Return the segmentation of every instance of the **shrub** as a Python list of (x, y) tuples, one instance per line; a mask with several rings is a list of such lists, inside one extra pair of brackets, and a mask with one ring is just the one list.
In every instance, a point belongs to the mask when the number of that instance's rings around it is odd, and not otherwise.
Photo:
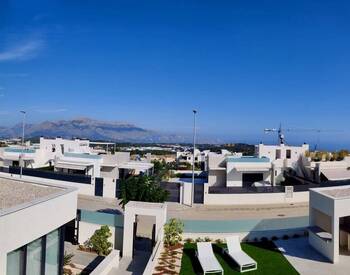
[(274, 236), (270, 239), (273, 241), (277, 241), (278, 239), (278, 237)]
[(71, 263), (71, 261), (74, 256), (74, 254), (70, 253), (68, 253), (64, 252), (63, 263), (64, 266), (72, 264)]
[(289, 236), (287, 235), (285, 235), (281, 238), (284, 240), (288, 240), (289, 238)]
[(206, 242), (211, 242), (212, 241), (211, 238), (207, 237), (205, 237), (204, 240)]
[(194, 241), (197, 242), (203, 242), (203, 239), (199, 237)]
[(169, 192), (163, 188), (159, 184), (159, 178), (155, 177), (147, 176), (132, 176), (120, 182), (121, 198), (120, 205), (124, 208), (126, 204), (130, 201), (158, 202), (163, 203), (169, 197)]
[(112, 236), (112, 234), (108, 226), (104, 225), (105, 226), (101, 226), (101, 228), (95, 231), (95, 232), (92, 236), (89, 241), (93, 250), (100, 256), (106, 256), (111, 252), (112, 244), (108, 239)]
[(164, 226), (164, 242), (166, 246), (173, 246), (178, 244), (182, 239), (183, 227), (183, 223), (180, 221), (176, 219), (172, 218)]
[(186, 241), (184, 242), (188, 243), (192, 243), (195, 241), (191, 238), (188, 238), (184, 240)]
[(296, 233), (296, 234), (293, 235), (293, 238), (299, 238), (300, 236), (300, 235)]
[(214, 242), (216, 242), (216, 244), (222, 244), (224, 242), (220, 239), (218, 239)]

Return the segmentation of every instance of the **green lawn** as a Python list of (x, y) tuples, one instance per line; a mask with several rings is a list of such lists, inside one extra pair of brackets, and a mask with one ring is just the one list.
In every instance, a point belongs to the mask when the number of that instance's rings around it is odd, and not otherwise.
[[(277, 249), (273, 242), (261, 242), (257, 243), (242, 243), (242, 249), (258, 263), (258, 270), (244, 273), (245, 274), (285, 275), (298, 274), (298, 273)], [(181, 275), (202, 274), (202, 270), (198, 261), (195, 255), (196, 248), (196, 244), (185, 244), (184, 249), (181, 266)], [(224, 275), (233, 274), (240, 274), (235, 263), (229, 258), (221, 253), (221, 248), (227, 246), (223, 244), (217, 245), (218, 244), (213, 244), (214, 251), (217, 258), (224, 270)]]

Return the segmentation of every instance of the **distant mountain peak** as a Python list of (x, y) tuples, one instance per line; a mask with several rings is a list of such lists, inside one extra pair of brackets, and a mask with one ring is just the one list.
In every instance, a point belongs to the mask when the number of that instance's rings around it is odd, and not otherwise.
[[(44, 136), (53, 138), (59, 136), (66, 138), (74, 138), (72, 137), (86, 138), (92, 140), (106, 140), (120, 142), (184, 142), (188, 139), (178, 135), (163, 134), (142, 128), (129, 123), (116, 121), (103, 121), (85, 117), (80, 117), (69, 120), (45, 121), (35, 124), (26, 124), (25, 135), (28, 138)], [(22, 131), (22, 124), (18, 123), (12, 127), (0, 127), (0, 137), (8, 138), (19, 137)]]

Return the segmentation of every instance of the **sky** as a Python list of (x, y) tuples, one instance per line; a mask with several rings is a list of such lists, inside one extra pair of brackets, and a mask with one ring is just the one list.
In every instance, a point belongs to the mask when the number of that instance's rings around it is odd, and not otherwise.
[[(350, 1), (300, 0), (268, 1), (256, 0), (226, 1), (158, 0), (136, 1), (78, 0), (22, 1), (1, 0), (0, 5), (0, 126), (12, 125), (21, 121), (20, 110), (27, 110), (29, 122), (84, 117), (105, 120), (126, 121), (148, 129), (176, 133), (190, 133), (192, 129), (192, 109), (198, 109), (197, 121), (199, 138), (210, 137), (233, 142), (276, 142), (276, 135), (262, 133), (264, 128), (276, 128), (281, 122), (284, 127), (299, 130), (286, 133), (286, 141), (292, 143), (306, 142), (335, 148), (350, 147), (350, 76)], [(323, 130), (320, 133), (309, 129)]]

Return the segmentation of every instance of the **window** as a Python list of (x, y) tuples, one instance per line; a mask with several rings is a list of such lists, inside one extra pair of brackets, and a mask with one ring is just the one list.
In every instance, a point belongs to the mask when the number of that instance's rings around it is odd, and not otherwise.
[(286, 158), (289, 159), (291, 158), (291, 150), (289, 149), (287, 150), (286, 151)]
[(59, 232), (60, 231), (56, 230), (47, 235), (46, 242), (46, 255), (45, 270), (45, 274), (56, 275), (58, 274), (59, 270), (59, 249), (60, 243), (59, 236)]
[(23, 258), (24, 254), (23, 252), (23, 248), (22, 248), (15, 250), (7, 254), (7, 275), (19, 275), (23, 274)]
[(42, 238), (39, 239), (34, 241), (27, 246), (27, 256), (26, 275), (36, 275), (41, 274), (42, 251)]
[(58, 229), (46, 235), (22, 247), (7, 254), (7, 261), (6, 274), (9, 275), (58, 275), (62, 264), (63, 256), (63, 238), (61, 238), (62, 230)]
[(282, 150), (278, 149), (276, 151), (276, 160), (279, 159), (281, 159), (281, 151)]

